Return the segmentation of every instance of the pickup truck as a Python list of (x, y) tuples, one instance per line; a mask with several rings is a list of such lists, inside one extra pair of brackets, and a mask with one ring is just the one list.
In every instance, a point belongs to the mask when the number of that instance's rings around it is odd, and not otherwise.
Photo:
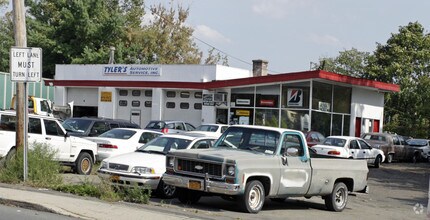
[(224, 198), (236, 200), (243, 210), (250, 213), (258, 213), (263, 207), (265, 198), (270, 198), (275, 201), (283, 201), (288, 197), (304, 197), (321, 196), (325, 201), (326, 207), (332, 211), (341, 211), (346, 207), (349, 192), (367, 192), (367, 184), (368, 168), (365, 160), (342, 159), (316, 155), (308, 148), (303, 132), (287, 129), (245, 125), (236, 125), (229, 127), (216, 142), (213, 148), (206, 149), (184, 150), (171, 151), (167, 154), (166, 163), (166, 171), (162, 178), (165, 184), (176, 186), (178, 190), (178, 199), (183, 203), (195, 203), (204, 195), (219, 195)]
[[(78, 174), (90, 175), (97, 153), (97, 143), (82, 138), (69, 136), (59, 121), (53, 117), (31, 114), (29, 114), (28, 125), (28, 145), (30, 149), (34, 143), (46, 144), (52, 148), (56, 153), (55, 160), (59, 161), (63, 165), (72, 167)], [(16, 151), (16, 111), (0, 111), (0, 158), (6, 158), (14, 152)]]

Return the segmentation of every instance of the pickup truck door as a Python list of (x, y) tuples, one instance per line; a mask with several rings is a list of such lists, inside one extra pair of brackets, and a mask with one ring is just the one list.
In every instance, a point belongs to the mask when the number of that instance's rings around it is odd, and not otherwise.
[(57, 151), (57, 159), (60, 161), (69, 161), (73, 158), (70, 158), (70, 153), (71, 145), (70, 138), (65, 138), (65, 134), (60, 125), (56, 120), (52, 120), (48, 119), (44, 118), (46, 119), (43, 119), (44, 123), (45, 135), (45, 143), (47, 143), (52, 149)]
[[(283, 134), (281, 145), (280, 156), (280, 172), (281, 176), (280, 183), (278, 191), (278, 195), (305, 195), (309, 188), (311, 180), (311, 168), (305, 141), (299, 133), (288, 132)], [(293, 148), (297, 149), (296, 154), (287, 154), (288, 148)]]

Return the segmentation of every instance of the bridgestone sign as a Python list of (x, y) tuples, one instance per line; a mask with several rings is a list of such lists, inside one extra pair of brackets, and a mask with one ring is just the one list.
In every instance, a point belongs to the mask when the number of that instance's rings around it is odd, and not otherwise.
[(42, 77), (42, 48), (28, 48), (12, 47), (10, 53), (10, 65), (11, 81), (22, 82), (40, 82)]

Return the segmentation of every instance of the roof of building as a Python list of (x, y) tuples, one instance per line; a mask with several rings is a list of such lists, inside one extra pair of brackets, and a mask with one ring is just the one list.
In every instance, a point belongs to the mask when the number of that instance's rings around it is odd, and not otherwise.
[(93, 80), (51, 80), (45, 79), (45, 85), (79, 87), (129, 87), (167, 88), (209, 89), (213, 89), (229, 87), (236, 87), (271, 83), (282, 82), (296, 81), (313, 79), (348, 84), (355, 86), (359, 86), (386, 92), (400, 92), (400, 87), (399, 85), (360, 78), (353, 77), (320, 70), (314, 70), (312, 71), (308, 71), (289, 73), (261, 76), (224, 80), (220, 80), (208, 82), (196, 82), (160, 81), (123, 81)]

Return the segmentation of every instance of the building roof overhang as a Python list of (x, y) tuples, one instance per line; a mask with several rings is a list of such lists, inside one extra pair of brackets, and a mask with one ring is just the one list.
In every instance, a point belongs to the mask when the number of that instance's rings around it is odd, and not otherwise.
[(214, 89), (232, 87), (239, 87), (263, 84), (278, 83), (316, 79), (332, 82), (348, 84), (354, 86), (358, 86), (374, 90), (375, 89), (384, 92), (400, 92), (400, 86), (395, 84), (381, 82), (367, 79), (357, 78), (319, 70), (315, 70), (313, 71), (307, 71), (272, 75), (225, 80), (221, 80), (208, 82), (189, 82), (167, 81), (130, 81), (124, 80), (120, 81), (94, 80), (49, 80), (45, 79), (45, 85), (71, 87), (103, 87), (144, 88), (170, 88), (193, 89), (203, 89), (207, 90)]

